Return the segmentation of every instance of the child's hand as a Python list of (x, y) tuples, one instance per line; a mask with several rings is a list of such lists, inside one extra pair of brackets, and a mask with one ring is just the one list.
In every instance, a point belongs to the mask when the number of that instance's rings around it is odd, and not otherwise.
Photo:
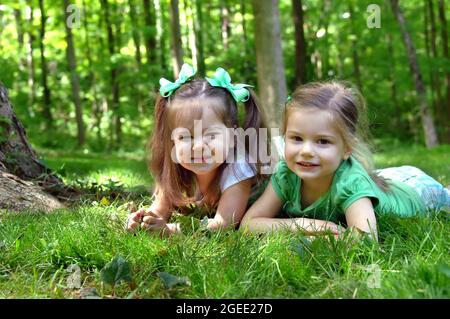
[(208, 218), (206, 223), (205, 224), (206, 227), (205, 228), (210, 231), (215, 231), (223, 228), (223, 224), (221, 222), (217, 220), (212, 218)]
[(136, 212), (133, 212), (129, 214), (127, 224), (127, 228), (126, 226), (127, 231), (132, 232), (141, 224), (143, 215), (146, 212), (142, 209)]
[(138, 228), (139, 226), (145, 229), (156, 229), (165, 228), (166, 221), (158, 215), (149, 210), (147, 212), (143, 207), (137, 211), (130, 213), (128, 217), (127, 230), (132, 232)]
[(152, 230), (158, 230), (167, 228), (167, 221), (163, 218), (155, 213), (151, 211), (145, 211), (142, 215), (142, 221), (140, 225), (143, 229)]
[(332, 232), (335, 237), (337, 238), (344, 233), (346, 229), (342, 226), (329, 221), (328, 221), (323, 225), (323, 229), (327, 231), (327, 230)]

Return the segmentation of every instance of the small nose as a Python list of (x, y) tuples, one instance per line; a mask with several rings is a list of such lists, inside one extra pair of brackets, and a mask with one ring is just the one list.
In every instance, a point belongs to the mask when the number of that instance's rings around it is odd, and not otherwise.
[(194, 150), (199, 150), (203, 149), (204, 145), (203, 139), (201, 138), (197, 138), (193, 140), (192, 150), (193, 149)]
[(304, 141), (303, 143), (300, 151), (301, 155), (313, 156), (312, 155), (314, 154), (314, 150), (311, 142), (307, 141)]

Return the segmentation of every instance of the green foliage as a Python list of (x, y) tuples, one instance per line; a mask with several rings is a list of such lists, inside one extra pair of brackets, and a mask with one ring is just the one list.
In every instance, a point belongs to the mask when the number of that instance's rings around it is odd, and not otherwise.
[(101, 279), (104, 283), (108, 284), (113, 287), (114, 287), (122, 281), (125, 281), (131, 283), (132, 281), (131, 265), (124, 259), (120, 256), (116, 256), (110, 263), (106, 264), (104, 268), (100, 272)]
[(190, 282), (188, 277), (180, 277), (164, 272), (158, 272), (157, 275), (163, 282), (166, 289), (171, 289), (177, 285), (181, 284), (184, 285), (190, 285)]
[[(127, 213), (119, 206), (84, 206), (73, 210), (63, 210), (50, 214), (0, 214), (0, 235), (2, 239), (0, 273), (0, 297), (64, 298), (77, 297), (82, 291), (95, 289), (99, 297), (109, 298), (109, 287), (103, 287), (102, 282), (114, 285), (114, 297), (123, 298), (131, 296), (138, 298), (448, 298), (450, 294), (449, 260), (448, 253), (450, 232), (445, 214), (428, 219), (420, 218), (404, 219), (393, 217), (380, 218), (380, 243), (361, 241), (351, 245), (344, 241), (335, 241), (324, 238), (308, 242), (299, 234), (281, 233), (259, 236), (233, 231), (206, 234), (200, 230), (186, 230), (183, 235), (165, 239), (140, 231), (135, 235), (125, 233), (123, 222)], [(74, 263), (81, 268), (82, 286), (79, 291), (66, 287), (67, 273), (63, 270)], [(372, 267), (380, 267), (380, 288), (368, 287)], [(43, 239), (36, 242), (36, 235)], [(299, 254), (298, 245), (304, 252)], [(137, 285), (128, 285), (131, 280)]]
[[(109, 1), (109, 19), (115, 40), (113, 54), (109, 54), (109, 44), (104, 9), (98, 1), (74, 1), (81, 14), (80, 27), (72, 29), (79, 78), (84, 122), (87, 129), (87, 141), (85, 147), (92, 151), (131, 150), (136, 147), (143, 147), (153, 124), (153, 108), (160, 77), (172, 78), (169, 5), (168, 1), (158, 1), (158, 7), (152, 7), (154, 23), (147, 25), (142, 2), (134, 1), (135, 19), (129, 18), (130, 3), (125, 1)], [(362, 91), (366, 99), (375, 137), (396, 136), (408, 141), (422, 142), (419, 108), (398, 24), (393, 15), (388, 1), (380, 2), (381, 28), (369, 28), (366, 21), (370, 14), (366, 8), (374, 1), (339, 1), (303, 0), (304, 30), (307, 47), (308, 80), (345, 79), (356, 83), (355, 58), (359, 61)], [(0, 41), (0, 53), (1, 79), (8, 89), (15, 111), (25, 126), (34, 145), (57, 149), (77, 149), (77, 131), (66, 52), (66, 38), (62, 3), (44, 3), (47, 18), (44, 42), (54, 128), (51, 132), (44, 125), (43, 109), (42, 66), (40, 60), (40, 13), (37, 3), (32, 3), (33, 21), (29, 21), (30, 3), (7, 0), (1, 8), (2, 39), (11, 39)], [(253, 11), (250, 2), (236, 0), (224, 1), (215, 0), (204, 3), (202, 27), (203, 48), (207, 73), (211, 73), (219, 66), (226, 68), (236, 82), (252, 84), (258, 93)], [(441, 79), (432, 87), (434, 76), (445, 74), (450, 63), (442, 54), (442, 31), (436, 4), (433, 12), (436, 22), (436, 33), (437, 56), (431, 52), (431, 26), (424, 24), (426, 14), (429, 23), (430, 17), (422, 1), (414, 0), (400, 4), (417, 53), (430, 104), (441, 136), (445, 141), (444, 100), (445, 82)], [(291, 0), (280, 0), (279, 5), (283, 53), (288, 92), (295, 89), (295, 41)], [(194, 1), (180, 1), (180, 22), (184, 60), (191, 63), (195, 52), (192, 23), (197, 22)], [(113, 82), (110, 76), (115, 68), (120, 102), (117, 108), (113, 107)], [(29, 47), (29, 31), (33, 34), (34, 86), (32, 91)], [(122, 139), (116, 136), (115, 116), (122, 118)], [(133, 34), (138, 37), (141, 60), (138, 65)], [(150, 50), (156, 61), (147, 61), (147, 43), (155, 44)], [(14, 9), (20, 10), (20, 25), (14, 15)], [(224, 16), (223, 5), (227, 8), (228, 16)], [(18, 41), (18, 35), (23, 35), (23, 43)]]
[[(138, 231), (133, 235), (124, 231), (128, 209), (121, 199), (94, 201), (85, 199), (70, 208), (57, 211), (50, 214), (31, 212), (13, 213), (0, 210), (0, 297), (32, 298), (111, 298), (109, 285), (113, 285), (113, 297), (120, 298), (450, 298), (449, 254), (450, 232), (447, 214), (443, 212), (428, 218), (401, 218), (394, 216), (378, 217), (379, 243), (366, 239), (352, 243), (350, 236), (338, 241), (333, 236), (316, 239), (306, 238), (300, 233), (277, 233), (262, 235), (253, 235), (239, 231), (206, 232), (203, 228), (205, 212), (194, 206), (190, 216), (174, 215), (172, 220), (182, 225), (183, 234), (169, 238), (161, 238), (156, 234)], [(442, 176), (442, 182), (450, 182), (450, 168), (447, 164), (448, 146), (427, 150), (421, 146), (403, 147), (397, 142), (391, 140), (378, 142), (383, 151), (377, 158), (377, 166), (384, 167), (393, 164), (427, 165), (434, 178)], [(108, 164), (130, 169), (128, 185), (137, 185), (140, 181), (139, 166), (132, 164), (137, 154), (102, 159), (102, 155), (75, 153), (64, 154), (46, 151), (47, 163), (66, 163), (65, 176), (89, 174)], [(80, 269), (82, 287), (75, 289), (68, 287), (68, 268), (76, 264)], [(372, 286), (376, 271), (379, 271), (379, 288)], [(107, 180), (112, 169), (98, 172)], [(148, 205), (149, 197), (141, 199), (142, 204)]]

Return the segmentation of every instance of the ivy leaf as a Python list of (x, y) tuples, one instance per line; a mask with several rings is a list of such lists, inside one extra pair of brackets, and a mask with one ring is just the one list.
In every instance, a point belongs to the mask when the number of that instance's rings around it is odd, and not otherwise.
[(181, 277), (175, 276), (166, 272), (158, 272), (157, 275), (163, 282), (166, 289), (170, 289), (179, 284), (188, 285), (190, 287), (191, 283), (188, 277), (184, 276), (185, 277)]
[(447, 264), (443, 263), (440, 263), (438, 266), (438, 270), (442, 273), (448, 277), (450, 277), (450, 268)]
[(311, 242), (306, 238), (302, 236), (302, 237), (299, 238), (299, 241), (294, 244), (294, 249), (299, 255), (299, 256), (303, 258), (304, 257), (309, 253), (311, 253), (312, 249), (311, 248)]
[(129, 263), (124, 259), (120, 256), (116, 256), (110, 263), (106, 264), (104, 268), (101, 271), (101, 280), (106, 283), (114, 287), (117, 284), (122, 280), (131, 283), (132, 281), (131, 267)]

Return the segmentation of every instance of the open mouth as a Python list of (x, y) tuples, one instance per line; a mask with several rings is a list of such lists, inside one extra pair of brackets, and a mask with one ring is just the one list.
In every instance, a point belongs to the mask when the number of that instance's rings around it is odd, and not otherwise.
[(297, 166), (298, 165), (303, 168), (311, 169), (317, 167), (321, 166), (320, 165), (308, 162), (306, 162), (300, 161), (302, 162), (297, 162)]

